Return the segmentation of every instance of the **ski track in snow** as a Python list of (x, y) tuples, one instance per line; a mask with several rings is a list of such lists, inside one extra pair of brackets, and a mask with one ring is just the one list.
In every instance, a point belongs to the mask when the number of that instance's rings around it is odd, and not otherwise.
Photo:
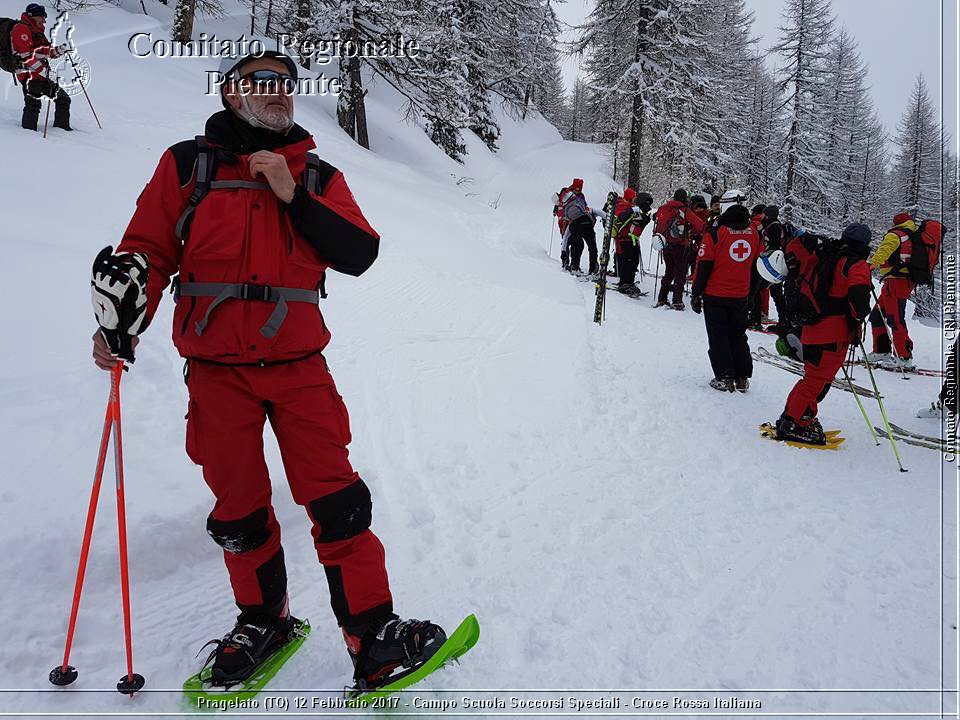
[[(476, 611), (483, 638), (458, 669), (432, 676), (428, 688), (884, 688), (938, 688), (941, 631), (948, 660), (956, 654), (950, 599), (940, 628), (939, 457), (932, 451), (900, 445), (909, 474), (898, 474), (888, 443), (874, 448), (852, 396), (834, 389), (820, 407), (825, 427), (842, 427), (848, 442), (836, 453), (795, 450), (759, 438), (757, 424), (777, 417), (796, 376), (757, 363), (750, 394), (726, 396), (709, 389), (705, 331), (698, 315), (651, 308), (654, 297), (631, 300), (609, 291), (604, 326), (592, 324), (593, 287), (558, 271), (559, 236), (548, 259), (550, 194), (576, 176), (585, 178), (588, 199), (600, 205), (611, 185), (602, 146), (563, 142), (539, 119), (522, 125), (502, 116), (501, 153), (491, 157), (474, 139), (464, 168), (438, 155), (419, 129), (399, 122), (396, 98), (381, 86), (369, 95), (373, 154), (356, 148), (336, 127), (329, 100), (303, 101), (297, 118), (317, 136), (321, 154), (343, 168), (362, 207), (384, 237), (380, 261), (360, 280), (332, 274), (323, 310), (334, 335), (326, 356), (352, 416), (352, 458), (374, 494), (374, 529), (384, 542), (397, 610), (452, 626)], [(31, 210), (8, 218), (7, 248), (15, 269), (5, 282), (2, 433), (6, 476), (0, 492), (0, 537), (4, 542), (1, 670), (5, 689), (48, 689), (46, 674), (60, 658), (108, 383), (89, 361), (88, 265), (100, 247), (117, 241), (163, 147), (197, 133), (217, 102), (191, 103), (199, 64), (134, 63), (115, 41), (141, 22), (117, 9), (97, 14), (97, 43), (82, 48), (97, 73), (90, 90), (107, 129), (98, 133), (81, 98), (72, 105), (78, 133), (30, 137), (18, 129), (19, 93), (0, 105), (0, 137), (19, 173), (1, 181), (12, 206)], [(213, 499), (182, 449), (186, 393), (169, 336), (171, 302), (166, 297), (123, 387), (127, 511), (130, 546), (135, 668), (155, 691), (127, 700), (111, 691), (124, 669), (112, 465), (106, 469), (72, 661), (81, 672), (76, 688), (108, 688), (108, 693), (4, 693), (10, 712), (186, 712), (178, 691), (200, 644), (229, 630), (235, 611), (220, 553), (203, 529)], [(343, 688), (351, 674), (302, 509), (290, 500), (274, 441), (266, 442), (277, 514), (283, 529), (292, 609), (315, 626), (309, 640), (274, 682), (284, 688)], [(911, 415), (939, 391), (938, 379), (876, 374), (894, 422), (932, 433), (936, 427)], [(937, 331), (912, 324), (920, 364), (939, 367)], [(132, 110), (127, 88), (138, 72), (154, 83)], [(951, 554), (942, 561), (947, 598), (955, 579)], [(826, 699), (808, 696), (805, 710), (827, 710)], [(750, 342), (772, 348), (772, 338), (750, 334)], [(957, 526), (951, 518), (944, 529), (948, 549)], [(889, 709), (917, 710), (894, 696)], [(0, 0), (1, 14), (13, 13), (12, 0)], [(51, 166), (70, 180), (50, 182)], [(948, 480), (946, 508), (957, 501)]]

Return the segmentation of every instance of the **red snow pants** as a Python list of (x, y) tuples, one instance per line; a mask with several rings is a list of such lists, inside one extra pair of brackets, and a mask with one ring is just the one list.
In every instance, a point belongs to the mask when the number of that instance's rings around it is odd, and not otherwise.
[(907, 277), (890, 277), (883, 281), (877, 304), (870, 314), (874, 352), (890, 353), (890, 343), (884, 323), (889, 327), (897, 354), (901, 358), (908, 359), (912, 357), (913, 344), (906, 325), (906, 303), (916, 285)]
[(849, 346), (848, 342), (821, 345), (803, 345), (804, 375), (796, 384), (788, 396), (786, 403), (785, 412), (787, 416), (801, 426), (807, 426), (817, 417), (818, 403), (823, 400), (830, 388), (832, 383), (845, 360)]
[(382, 545), (371, 529), (371, 493), (349, 463), (347, 446), (351, 438), (347, 411), (321, 354), (316, 354), (301, 360), (270, 366), (231, 366), (196, 360), (188, 362), (187, 382), (189, 393), (186, 446), (189, 457), (203, 468), (203, 477), (217, 500), (207, 520), (207, 531), (222, 548), (237, 606), (244, 612), (282, 613), (287, 599), (287, 581), (279, 526), (271, 502), (272, 487), (263, 451), (264, 424), (269, 421), (278, 442), (287, 481), (295, 502), (305, 508), (312, 523), (312, 537), (327, 578), (333, 611), (341, 627), (360, 637), (367, 625), (393, 612)]

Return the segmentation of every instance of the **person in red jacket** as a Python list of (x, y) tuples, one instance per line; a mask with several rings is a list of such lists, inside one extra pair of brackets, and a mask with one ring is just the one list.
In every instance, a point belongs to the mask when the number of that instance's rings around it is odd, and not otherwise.
[(718, 390), (747, 392), (752, 374), (752, 359), (746, 335), (748, 299), (760, 281), (753, 267), (762, 249), (759, 233), (751, 226), (749, 213), (744, 204), (745, 198), (739, 190), (728, 190), (721, 198), (721, 214), (717, 222), (703, 237), (691, 294), (691, 307), (697, 314), (703, 311), (709, 346), (708, 354), (714, 374), (709, 386)]
[(672, 199), (660, 207), (656, 213), (656, 224), (653, 232), (663, 238), (663, 249), (664, 271), (655, 307), (668, 305), (668, 297), (671, 289), (673, 293), (672, 307), (677, 310), (683, 310), (683, 289), (686, 278), (687, 261), (689, 242), (687, 219), (687, 202), (688, 198), (686, 190), (681, 188), (675, 191)]
[(635, 284), (636, 273), (639, 267), (639, 238), (650, 219), (650, 211), (652, 203), (652, 196), (645, 192), (637, 193), (631, 188), (626, 188), (622, 198), (618, 199), (613, 211), (611, 220), (614, 224), (613, 230), (615, 234), (616, 252), (616, 264), (619, 280), (617, 291), (623, 294), (634, 297), (640, 295), (641, 291)]
[[(94, 267), (94, 302), (101, 328), (94, 336), (94, 359), (101, 368), (113, 368), (118, 355), (131, 360), (135, 337), (153, 316), (171, 276), (178, 272), (172, 339), (186, 361), (185, 376), (189, 394), (186, 435), (187, 454), (200, 467), (216, 501), (206, 523), (208, 534), (221, 546), (239, 613), (235, 626), (217, 644), (210, 658), (213, 684), (228, 686), (247, 678), (291, 633), (295, 621), (288, 606), (287, 579), (279, 526), (271, 502), (271, 482), (263, 453), (263, 425), (269, 421), (276, 436), (293, 499), (307, 511), (319, 560), (324, 567), (334, 613), (350, 652), (357, 687), (375, 687), (387, 681), (396, 668), (422, 665), (445, 640), (443, 629), (427, 621), (400, 620), (393, 610), (382, 545), (371, 529), (371, 491), (350, 464), (347, 447), (351, 439), (348, 414), (322, 353), (331, 337), (316, 302), (326, 268), (357, 277), (378, 257), (379, 237), (360, 211), (341, 172), (322, 161), (306, 174), (307, 152), (317, 146), (309, 133), (293, 121), (293, 97), (298, 68), (288, 57), (270, 51), (261, 57), (227, 58), (221, 65), (223, 110), (208, 118), (202, 143), (191, 139), (168, 148), (142, 194), (116, 253), (102, 251)], [(203, 144), (212, 153), (213, 169), (204, 162)], [(197, 196), (205, 182), (211, 182), (206, 196)]]
[(22, 116), (22, 128), (37, 131), (41, 106), (41, 97), (53, 98), (55, 107), (54, 127), (70, 131), (70, 98), (50, 75), (50, 60), (58, 57), (69, 49), (68, 45), (53, 47), (44, 33), (47, 14), (44, 6), (31, 2), (22, 14), (20, 22), (12, 26), (10, 33), (11, 46), (19, 64), (16, 77), (23, 89), (24, 105)]
[(778, 439), (822, 445), (826, 443), (823, 428), (817, 419), (818, 405), (825, 397), (845, 360), (850, 344), (859, 341), (860, 327), (869, 314), (872, 284), (869, 265), (865, 262), (868, 255), (871, 235), (870, 228), (862, 224), (852, 224), (845, 228), (840, 239), (839, 255), (833, 254), (822, 262), (832, 262), (831, 284), (821, 316), (813, 322), (804, 326), (801, 335), (804, 375), (796, 384), (788, 396), (785, 408), (776, 425)]

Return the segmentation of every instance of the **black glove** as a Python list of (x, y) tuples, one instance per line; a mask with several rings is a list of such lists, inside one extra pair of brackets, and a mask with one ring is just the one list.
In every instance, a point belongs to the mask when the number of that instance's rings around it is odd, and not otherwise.
[(94, 262), (92, 271), (91, 290), (94, 312), (102, 334), (114, 354), (130, 362), (134, 361), (131, 338), (141, 333), (148, 325), (146, 291), (148, 271), (146, 255), (138, 253), (123, 253), (113, 254), (112, 246), (108, 246), (99, 253)]
[(702, 295), (696, 294), (691, 296), (690, 302), (691, 308), (696, 314), (700, 314), (702, 311)]

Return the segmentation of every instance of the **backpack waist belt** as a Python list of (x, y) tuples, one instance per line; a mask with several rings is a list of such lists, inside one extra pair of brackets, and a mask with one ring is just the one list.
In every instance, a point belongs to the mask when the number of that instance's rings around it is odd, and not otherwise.
[(203, 334), (213, 311), (218, 305), (229, 299), (238, 299), (248, 301), (259, 301), (275, 303), (275, 308), (264, 325), (259, 330), (260, 334), (266, 338), (274, 337), (282, 325), (288, 312), (288, 302), (300, 302), (316, 304), (319, 302), (319, 291), (299, 288), (278, 287), (249, 283), (228, 283), (180, 282), (177, 291), (178, 295), (184, 297), (214, 297), (203, 318), (194, 325), (198, 336)]

